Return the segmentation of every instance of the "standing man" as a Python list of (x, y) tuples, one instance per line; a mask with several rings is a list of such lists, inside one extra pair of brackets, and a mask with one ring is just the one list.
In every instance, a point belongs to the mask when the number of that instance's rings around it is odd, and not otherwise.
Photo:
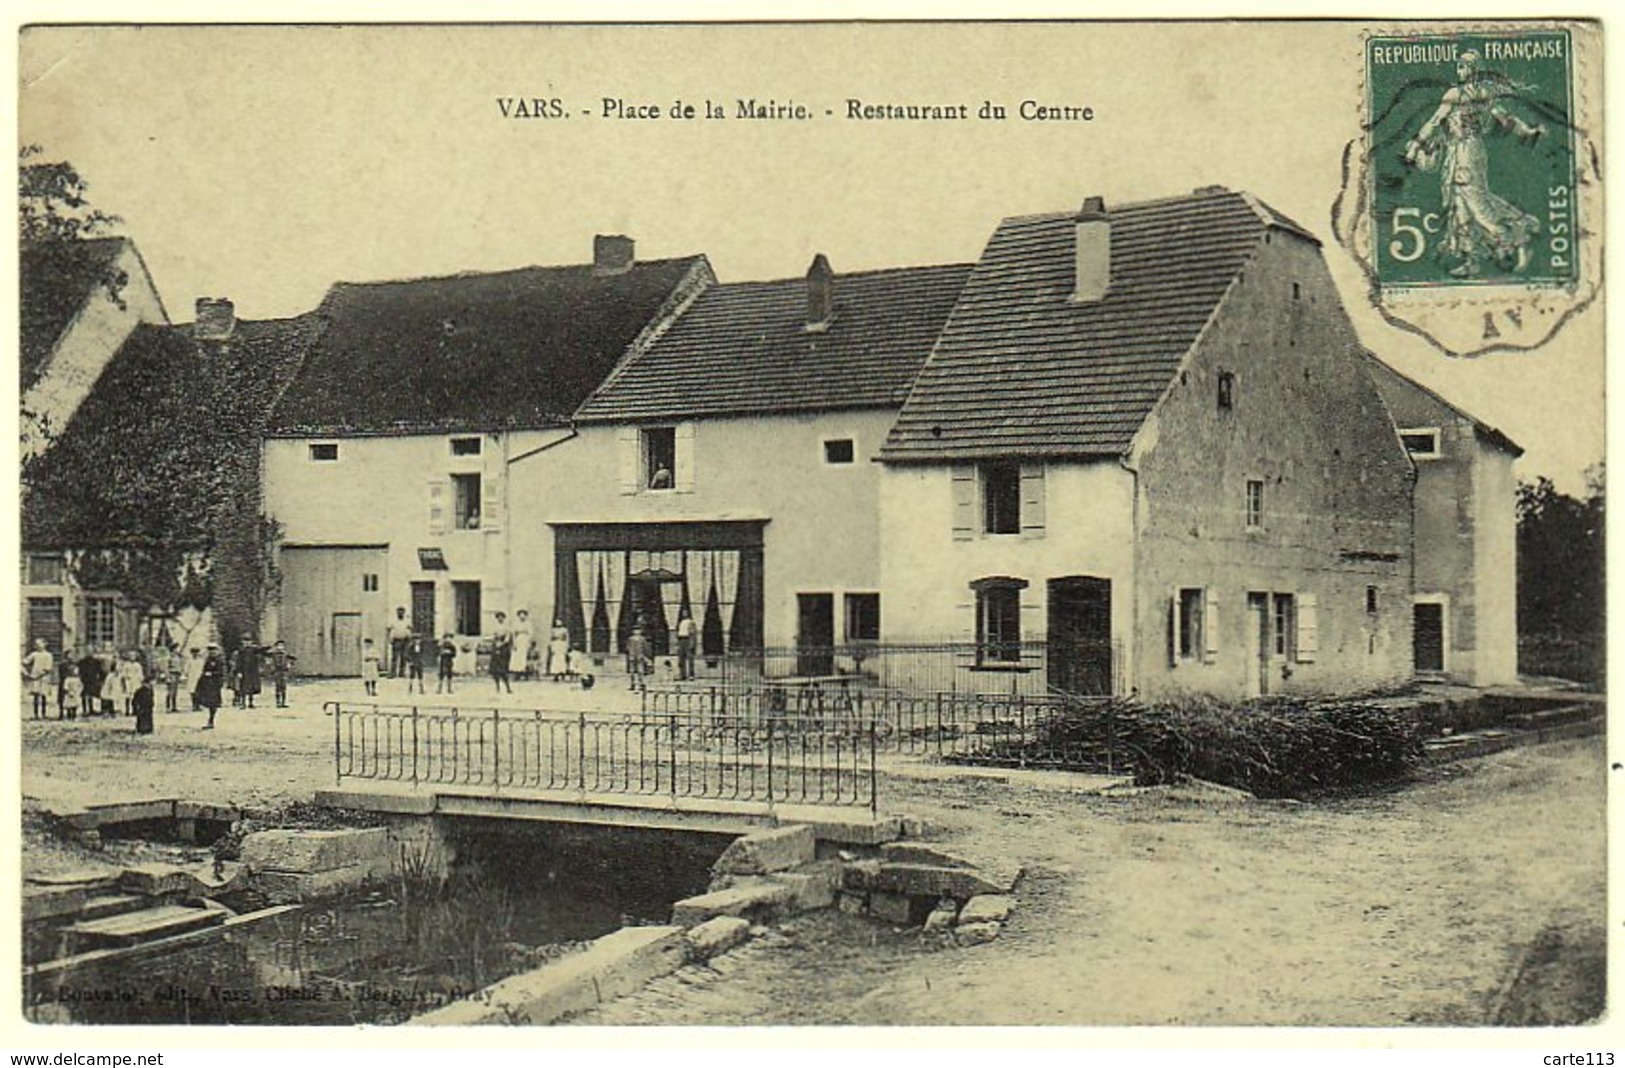
[(696, 626), (690, 611), (685, 607), (681, 612), (676, 628), (679, 680), (689, 680), (695, 678), (695, 652)]
[(512, 693), (509, 671), (512, 638), (507, 628), (505, 612), (498, 611), (495, 615), (495, 628), (491, 637), (490, 669), (497, 691)]
[(386, 629), (386, 640), (390, 655), (390, 676), (397, 678), (405, 677), (406, 672), (408, 648), (412, 635), (411, 623), (407, 618), (405, 607), (397, 607), (394, 619), (390, 621)]

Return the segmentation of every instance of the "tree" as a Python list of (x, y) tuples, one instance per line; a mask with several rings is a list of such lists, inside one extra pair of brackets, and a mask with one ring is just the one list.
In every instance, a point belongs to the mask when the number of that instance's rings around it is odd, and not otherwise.
[(19, 152), (19, 201), (20, 245), (26, 249), (54, 242), (79, 240), (108, 235), (121, 220), (92, 206), (87, 198), (88, 184), (69, 161), (43, 161), (43, 149), (38, 145), (24, 145)]
[(1533, 483), (1520, 483), (1517, 492), (1517, 588), (1521, 670), (1598, 683), (1602, 682), (1605, 660), (1604, 626), (1606, 546), (1604, 470), (1600, 465), (1588, 471), (1584, 499), (1560, 493), (1549, 478), (1541, 477)]

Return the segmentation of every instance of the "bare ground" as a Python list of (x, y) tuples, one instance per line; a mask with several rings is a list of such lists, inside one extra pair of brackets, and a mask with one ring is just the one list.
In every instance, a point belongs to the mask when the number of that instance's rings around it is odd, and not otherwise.
[[(943, 842), (1026, 865), (1010, 926), (993, 944), (959, 949), (924, 941), (920, 935), (833, 913), (805, 916), (706, 967), (690, 967), (581, 1020), (593, 1024), (1224, 1024), (1350, 1025), (1578, 1023), (1600, 1009), (1605, 920), (1605, 752), (1601, 738), (1512, 750), (1432, 771), (1421, 783), (1379, 796), (1317, 804), (1266, 803), (1160, 790), (1113, 798), (1076, 793), (1062, 776), (883, 778), (884, 809), (929, 817)], [(297, 688), (292, 711), (221, 712), (220, 729), (203, 733), (198, 714), (158, 715), (158, 734), (138, 739), (123, 720), (23, 725), (23, 795), (52, 805), (171, 795), (270, 808), (302, 799), (331, 782), (331, 726), (318, 707), (327, 688)], [(25, 869), (93, 863), (99, 858), (33, 832), (25, 837)], [(513, 700), (516, 707), (551, 695), (544, 683)]]

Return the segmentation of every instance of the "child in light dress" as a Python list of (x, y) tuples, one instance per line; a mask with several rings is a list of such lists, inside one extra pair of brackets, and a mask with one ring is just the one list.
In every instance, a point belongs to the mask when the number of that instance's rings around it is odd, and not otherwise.
[(361, 670), (366, 694), (370, 696), (377, 696), (377, 683), (380, 673), (380, 657), (371, 638), (363, 639)]

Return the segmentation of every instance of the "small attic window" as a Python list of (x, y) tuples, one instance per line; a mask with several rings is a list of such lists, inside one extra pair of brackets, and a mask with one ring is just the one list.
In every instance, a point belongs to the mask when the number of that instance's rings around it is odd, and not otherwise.
[(482, 455), (482, 439), (476, 435), (468, 437), (455, 437), (451, 439), (450, 447), (452, 455), (461, 457)]
[(1435, 459), (1441, 456), (1439, 439), (1440, 431), (1436, 428), (1401, 429), (1400, 436), (1405, 448), (1413, 459)]
[(1235, 376), (1233, 372), (1221, 371), (1218, 376), (1217, 383), (1217, 406), (1219, 410), (1231, 410), (1234, 406)]
[(339, 458), (339, 446), (337, 442), (318, 442), (309, 444), (308, 451), (308, 457), (311, 462), (336, 462)]

